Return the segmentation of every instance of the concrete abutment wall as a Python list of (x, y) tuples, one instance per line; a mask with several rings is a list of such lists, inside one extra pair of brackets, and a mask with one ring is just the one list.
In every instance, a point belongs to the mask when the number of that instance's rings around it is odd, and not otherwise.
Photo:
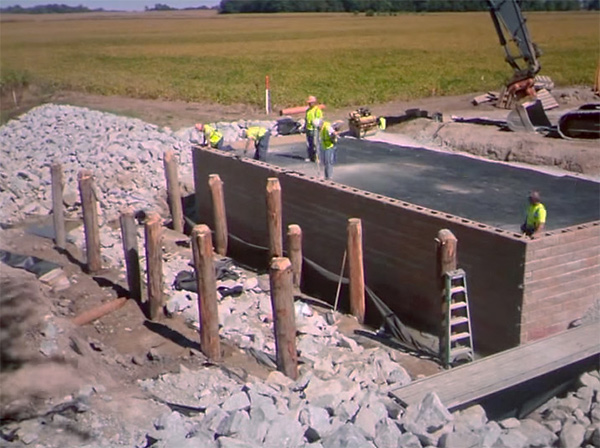
[[(538, 259), (534, 247), (540, 252), (545, 239), (530, 241), (518, 235), (469, 220), (353, 188), (291, 172), (263, 163), (212, 150), (193, 149), (194, 173), (199, 221), (213, 227), (212, 208), (208, 185), (208, 176), (216, 172), (223, 180), (229, 230), (234, 235), (256, 245), (268, 246), (265, 195), (267, 177), (278, 177), (282, 188), (284, 226), (297, 223), (303, 229), (303, 255), (332, 272), (338, 273), (345, 248), (347, 218), (360, 217), (363, 225), (365, 277), (367, 283), (403, 321), (424, 330), (437, 333), (441, 320), (441, 301), (436, 282), (436, 251), (435, 238), (440, 229), (449, 228), (458, 239), (458, 265), (467, 272), (473, 331), (476, 349), (482, 352), (497, 352), (536, 338), (535, 322), (523, 318), (522, 309), (532, 313), (536, 306), (532, 301), (524, 303), (524, 285), (528, 274), (536, 270), (535, 263)], [(310, 292), (332, 303), (336, 292), (326, 289), (316, 290), (309, 284)], [(582, 300), (580, 307), (592, 302), (591, 295)], [(367, 302), (367, 319), (375, 317)], [(600, 247), (600, 241), (592, 239), (597, 251)], [(553, 330), (563, 325), (562, 320)], [(574, 229), (575, 234), (584, 230)]]

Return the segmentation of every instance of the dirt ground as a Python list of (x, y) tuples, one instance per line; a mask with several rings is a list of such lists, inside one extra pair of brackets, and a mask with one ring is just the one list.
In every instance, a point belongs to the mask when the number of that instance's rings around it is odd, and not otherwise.
[[(10, 229), (0, 229), (0, 249), (43, 258), (61, 265), (74, 284), (66, 290), (55, 292), (27, 272), (0, 265), (0, 287), (2, 291), (2, 316), (0, 329), (10, 337), (1, 336), (3, 371), (0, 377), (0, 429), (10, 420), (39, 416), (52, 411), (52, 407), (73, 397), (85, 385), (102, 383), (111, 399), (91, 398), (99, 409), (130, 421), (147, 421), (159, 413), (157, 405), (143, 396), (135, 384), (138, 379), (154, 377), (166, 372), (178, 370), (180, 365), (194, 368), (209, 365), (199, 349), (197, 332), (189, 328), (179, 318), (166, 318), (156, 324), (148, 324), (138, 304), (130, 300), (120, 309), (91, 324), (77, 327), (70, 321), (74, 316), (124, 294), (124, 281), (110, 269), (91, 277), (83, 269), (83, 255), (71, 244), (63, 254), (56, 251), (51, 240), (28, 234), (24, 224)], [(513, 161), (558, 168), (594, 176), (600, 175), (600, 148), (597, 142), (560, 140), (537, 135), (504, 132), (493, 126), (453, 123), (450, 116), (499, 118), (507, 113), (486, 104), (474, 106), (470, 103), (475, 94), (456, 97), (430, 98), (417, 101), (370, 105), (375, 115), (400, 116), (408, 109), (416, 108), (444, 114), (444, 123), (420, 119), (393, 126), (387, 131), (405, 134), (419, 142), (455, 151), (464, 151), (498, 160)], [(194, 122), (266, 118), (261, 111), (247, 106), (221, 106), (193, 103), (96, 96), (70, 92), (43, 95), (32, 90), (19, 96), (19, 106), (2, 101), (4, 116), (16, 116), (43, 102), (75, 105), (139, 118), (145, 121), (174, 129), (193, 126)], [(248, 355), (225, 343), (224, 367), (234, 372), (245, 372), (264, 378), (270, 371)], [(585, 103), (598, 101), (589, 88), (570, 88), (554, 92), (561, 106), (552, 116)], [(399, 353), (399, 361), (413, 378), (438, 372), (440, 367), (433, 362)], [(53, 356), (43, 355), (36, 349), (49, 333), (55, 332), (56, 350)], [(340, 330), (350, 335), (359, 326), (349, 317), (341, 317)], [(346, 119), (351, 109), (325, 111), (331, 119)], [(32, 297), (31, 306), (23, 306), (19, 297)], [(21, 303), (11, 315), (6, 310), (16, 303)], [(169, 250), (186, 250), (172, 243)], [(274, 113), (268, 118), (276, 119), (280, 114)], [(65, 439), (66, 447), (74, 439)]]

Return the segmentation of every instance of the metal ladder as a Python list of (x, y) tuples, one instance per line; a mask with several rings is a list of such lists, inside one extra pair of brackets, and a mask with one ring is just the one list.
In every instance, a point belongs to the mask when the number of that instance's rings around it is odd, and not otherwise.
[(441, 356), (445, 368), (453, 366), (459, 363), (474, 361), (474, 356), (469, 309), (466, 277), (466, 273), (461, 269), (449, 271), (444, 274), (444, 322), (442, 351)]

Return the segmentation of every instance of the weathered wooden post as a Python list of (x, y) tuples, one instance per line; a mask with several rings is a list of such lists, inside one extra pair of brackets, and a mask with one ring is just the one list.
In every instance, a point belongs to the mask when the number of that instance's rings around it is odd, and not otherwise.
[(127, 274), (127, 278), (130, 297), (138, 301), (142, 300), (141, 291), (141, 278), (139, 260), (139, 252), (137, 234), (137, 230), (135, 222), (134, 213), (131, 208), (125, 208), (121, 211), (120, 218), (120, 222), (122, 241)]
[(351, 217), (348, 221), (347, 231), (348, 235), (347, 247), (349, 276), (349, 288), (350, 308), (351, 314), (355, 316), (360, 323), (364, 323), (365, 311), (365, 289), (363, 259), (362, 234), (362, 224), (360, 219)]
[(437, 248), (436, 265), (437, 269), (436, 276), (436, 280), (441, 299), (441, 322), (439, 334), (439, 351), (440, 359), (446, 360), (449, 354), (450, 348), (447, 333), (447, 314), (449, 313), (448, 304), (445, 298), (444, 273), (457, 269), (457, 239), (451, 231), (447, 229), (443, 229), (438, 232), (436, 240)]
[(288, 248), (288, 254), (291, 262), (293, 277), (293, 285), (295, 290), (299, 292), (300, 290), (303, 257), (302, 252), (302, 231), (300, 225), (292, 224), (288, 226), (287, 238)]
[(182, 208), (180, 188), (178, 176), (177, 160), (175, 158), (173, 150), (169, 149), (164, 152), (164, 167), (166, 178), (168, 201), (173, 222), (173, 229), (178, 232), (183, 233), (184, 227), (183, 209)]
[(86, 248), (87, 268), (90, 273), (96, 272), (102, 269), (98, 218), (97, 201), (93, 184), (93, 176), (91, 170), (81, 170), (78, 174), (78, 181), (83, 214), (84, 229), (86, 241)]
[(281, 190), (280, 184), (278, 178), (268, 178), (266, 190), (267, 192), (266, 202), (267, 208), (267, 219), (269, 238), (269, 252), (270, 258), (283, 256), (282, 225), (282, 213)]
[(292, 272), (291, 263), (289, 259), (281, 257), (276, 257), (271, 260), (269, 275), (270, 273), (270, 284), (276, 348), (277, 368), (287, 376), (293, 379), (297, 379), (298, 373), (297, 362), (296, 339), (295, 312), (293, 295)]
[(211, 231), (209, 227), (202, 224), (194, 227), (191, 234), (195, 271), (196, 269), (199, 308), (201, 347), (202, 352), (211, 360), (216, 361), (221, 360), (221, 355), (219, 335), (219, 327), (216, 280), (213, 257), (213, 249)]
[(160, 215), (154, 211), (147, 214), (145, 222), (145, 238), (147, 277), (148, 306), (149, 316), (150, 320), (156, 320), (160, 315), (161, 310), (163, 306), (163, 296), (164, 282), (162, 268), (162, 224)]
[(223, 183), (218, 174), (211, 174), (208, 181), (212, 200), (214, 216), (215, 242), (215, 248), (217, 253), (222, 256), (226, 256), (228, 244), (228, 233), (225, 204), (223, 190)]
[(66, 237), (64, 211), (63, 200), (64, 178), (62, 166), (60, 163), (52, 163), (51, 168), (52, 200), (53, 220), (55, 240), (55, 244), (58, 249), (64, 250), (66, 246)]

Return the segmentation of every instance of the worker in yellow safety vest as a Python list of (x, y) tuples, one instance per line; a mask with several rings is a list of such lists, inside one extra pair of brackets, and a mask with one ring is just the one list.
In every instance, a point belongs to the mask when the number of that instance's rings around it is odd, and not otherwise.
[(336, 153), (337, 149), (336, 144), (339, 136), (338, 131), (342, 122), (331, 123), (327, 121), (321, 123), (319, 131), (320, 151), (320, 158), (323, 162), (325, 175), (325, 179), (330, 179), (333, 173), (333, 166), (336, 160)]
[(266, 161), (266, 160), (271, 132), (263, 127), (255, 126), (242, 130), (242, 137), (247, 139), (243, 154), (246, 154), (250, 143), (252, 140), (254, 142), (255, 152), (253, 157), (255, 160)]
[(203, 140), (201, 144), (203, 146), (209, 146), (216, 149), (222, 149), (224, 139), (223, 134), (214, 127), (207, 124), (197, 123), (195, 126), (196, 129), (203, 134)]
[(545, 207), (541, 202), (540, 192), (536, 191), (532, 191), (528, 197), (529, 205), (527, 209), (525, 221), (521, 227), (521, 230), (524, 234), (533, 238), (538, 235), (544, 230), (546, 221), (547, 213)]
[(309, 161), (315, 162), (317, 157), (315, 141), (316, 133), (315, 120), (321, 120), (323, 116), (323, 111), (317, 106), (317, 100), (315, 96), (309, 96), (307, 100), (308, 108), (305, 115), (305, 122), (304, 129), (306, 134), (307, 144), (307, 153)]

